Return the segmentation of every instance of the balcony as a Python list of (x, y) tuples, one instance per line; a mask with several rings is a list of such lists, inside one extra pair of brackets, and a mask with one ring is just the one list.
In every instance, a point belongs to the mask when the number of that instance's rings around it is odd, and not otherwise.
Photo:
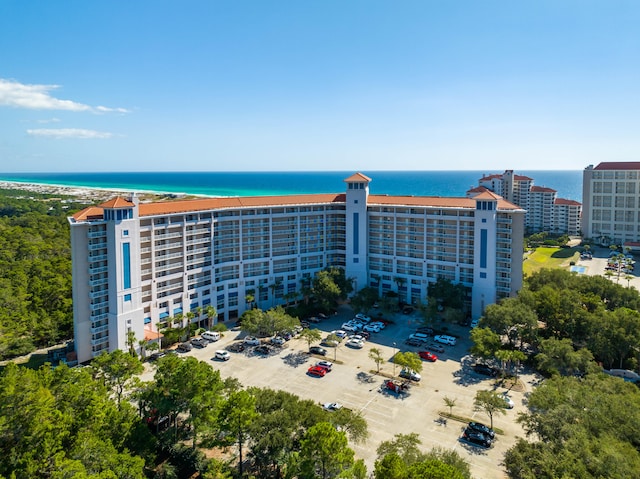
[(105, 261), (107, 260), (107, 255), (105, 254), (99, 254), (101, 255), (97, 255), (93, 256), (91, 254), (88, 258), (89, 263), (90, 262)]
[(106, 278), (102, 278), (95, 280), (89, 281), (89, 286), (92, 287), (98, 286), (100, 285), (107, 284), (108, 282), (108, 277), (104, 277)]
[(95, 316), (92, 312), (92, 314), (90, 317), (92, 323), (98, 322), (104, 320), (108, 318), (108, 314), (106, 313), (96, 314)]
[(104, 302), (90, 304), (90, 309), (91, 311), (95, 311), (108, 308), (108, 301), (104, 301)]
[(98, 243), (90, 244), (88, 249), (90, 250), (88, 251), (93, 251), (101, 249), (106, 249), (107, 247), (107, 243), (105, 242), (100, 242), (102, 243)]
[(92, 339), (91, 342), (92, 346), (96, 346), (108, 342), (109, 338), (109, 337), (107, 334), (106, 336), (96, 339)]
[(108, 331), (109, 328), (108, 323), (107, 325), (103, 325), (98, 327), (93, 328), (95, 327), (90, 328), (91, 334), (97, 334)]
[(90, 231), (87, 233), (87, 237), (91, 239), (97, 238), (106, 237), (106, 230), (104, 231)]
[(105, 289), (103, 290), (92, 292), (89, 295), (90, 299), (95, 299), (104, 297), (108, 297), (108, 291), (109, 290)]
[(97, 274), (109, 271), (107, 266), (100, 266), (98, 267), (89, 267), (89, 274)]

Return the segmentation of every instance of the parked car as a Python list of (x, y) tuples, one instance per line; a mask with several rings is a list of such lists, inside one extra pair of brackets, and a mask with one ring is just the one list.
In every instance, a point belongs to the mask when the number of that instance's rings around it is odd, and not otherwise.
[(318, 318), (323, 319), (321, 320), (328, 319), (328, 316), (326, 314), (322, 313), (318, 313)]
[(386, 325), (385, 324), (384, 322), (380, 321), (376, 321), (369, 323), (369, 325), (378, 327), (380, 329), (384, 329)]
[(421, 358), (428, 361), (433, 362), (437, 361), (438, 357), (434, 354), (428, 351), (419, 351), (418, 354)]
[(253, 336), (248, 336), (244, 338), (244, 343), (247, 345), (257, 346), (260, 345), (260, 340), (257, 338)]
[(168, 352), (164, 351), (153, 352), (150, 356), (147, 357), (148, 361), (153, 362), (158, 360), (161, 358), (166, 356)]
[(487, 426), (481, 423), (475, 422), (471, 422), (468, 424), (468, 428), (479, 432), (483, 434), (493, 440), (495, 436), (495, 431), (488, 426)]
[(210, 342), (203, 338), (192, 338), (190, 342), (191, 342), (192, 345), (196, 347), (201, 348), (207, 347), (209, 343)]
[(324, 409), (327, 411), (336, 411), (342, 408), (343, 406), (339, 403), (334, 402), (332, 403), (326, 403), (322, 405), (323, 409)]
[(491, 447), (491, 440), (486, 436), (480, 432), (474, 430), (467, 427), (464, 432), (462, 438), (466, 441), (472, 444), (481, 446), (487, 448)]
[(439, 353), (445, 353), (445, 349), (442, 345), (435, 343), (430, 343), (425, 346), (427, 347), (432, 351)]
[(339, 338), (342, 339), (346, 337), (347, 336), (347, 332), (343, 330), (335, 330), (330, 333), (333, 334)]
[(402, 311), (405, 315), (411, 314), (414, 310), (413, 307), (409, 306), (405, 306)]
[(409, 339), (415, 339), (420, 341), (425, 342), (429, 339), (429, 336), (427, 334), (423, 333), (412, 333), (411, 335), (410, 333)]
[(507, 409), (511, 409), (514, 408), (515, 404), (513, 400), (505, 393), (501, 395), (505, 403)]
[(324, 367), (331, 371), (333, 364), (333, 363), (329, 361), (323, 360), (319, 360), (321, 361), (316, 362), (316, 366)]
[(242, 342), (236, 342), (231, 344), (226, 348), (230, 351), (235, 352), (242, 352), (244, 351), (246, 347), (244, 343)]
[(265, 355), (269, 355), (273, 351), (272, 347), (271, 347), (267, 345), (262, 345), (255, 347), (254, 352), (260, 354)]
[(214, 358), (218, 360), (227, 361), (230, 359), (230, 355), (228, 351), (221, 350), (217, 350), (215, 353)]
[(444, 344), (449, 345), (455, 346), (456, 344), (456, 338), (452, 336), (444, 335), (437, 335), (434, 337), (434, 341)]
[(421, 380), (421, 376), (419, 373), (406, 369), (402, 369), (399, 375), (401, 377), (405, 379), (409, 379), (417, 382)]
[(433, 335), (434, 331), (433, 328), (426, 326), (421, 326), (416, 329), (416, 332), (426, 334), (430, 336)]
[(214, 331), (206, 331), (202, 333), (201, 337), (205, 339), (210, 342), (214, 342), (219, 340), (221, 336), (220, 332)]
[(479, 323), (479, 318), (475, 318), (477, 319), (473, 319), (470, 323), (470, 327), (473, 328), (477, 327)]
[(321, 347), (317, 346), (312, 346), (308, 349), (311, 354), (315, 354), (323, 356), (326, 356), (327, 352), (327, 350)]
[(188, 352), (192, 350), (192, 346), (190, 343), (184, 342), (186, 343), (180, 343), (177, 348), (178, 351), (183, 352)]
[(368, 324), (363, 327), (363, 331), (368, 332), (370, 332), (379, 333), (381, 329), (380, 327), (376, 325)]
[(271, 344), (278, 345), (276, 346), (280, 346), (284, 345), (285, 341), (286, 340), (282, 337), (280, 336), (276, 336), (270, 339)]
[(409, 339), (405, 340), (405, 344), (409, 346), (419, 347), (422, 346), (423, 342), (420, 340), (412, 338), (407, 338)]
[(348, 340), (345, 344), (350, 347), (353, 348), (357, 349), (361, 349), (365, 346), (363, 341), (358, 339), (353, 338)]
[(318, 366), (311, 366), (308, 370), (308, 374), (313, 376), (324, 377), (327, 373), (326, 369)]
[(371, 318), (361, 313), (359, 313), (355, 315), (355, 319), (357, 319), (363, 322), (367, 323), (371, 321)]
[(410, 385), (408, 383), (391, 380), (386, 380), (384, 384), (385, 388), (396, 393), (401, 394), (407, 393)]
[(358, 335), (362, 336), (365, 340), (369, 340), (371, 335), (370, 334), (369, 332), (363, 330), (358, 332)]
[(353, 335), (348, 338), (350, 339), (354, 339), (359, 340), (363, 342), (366, 342), (366, 338), (360, 333), (358, 331), (358, 333)]
[(486, 376), (497, 376), (498, 372), (496, 369), (488, 365), (480, 363), (475, 363), (472, 367), (475, 372)]

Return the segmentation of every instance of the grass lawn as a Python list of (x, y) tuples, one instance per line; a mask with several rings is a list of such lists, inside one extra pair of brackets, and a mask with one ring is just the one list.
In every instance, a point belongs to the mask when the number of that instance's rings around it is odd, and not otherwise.
[(580, 252), (580, 248), (539, 247), (525, 257), (523, 264), (523, 271), (526, 277), (543, 268), (569, 268), (571, 261), (578, 262)]

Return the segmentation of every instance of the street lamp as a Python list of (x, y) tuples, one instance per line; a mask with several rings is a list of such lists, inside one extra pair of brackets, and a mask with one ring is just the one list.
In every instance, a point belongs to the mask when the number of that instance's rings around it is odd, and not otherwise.
[(393, 355), (392, 359), (393, 363), (393, 375), (395, 378), (396, 372), (396, 364), (395, 360), (396, 350), (396, 342), (393, 342)]

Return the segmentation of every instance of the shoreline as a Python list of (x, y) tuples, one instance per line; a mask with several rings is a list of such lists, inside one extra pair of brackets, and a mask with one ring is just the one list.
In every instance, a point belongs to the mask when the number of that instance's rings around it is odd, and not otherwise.
[(192, 198), (215, 197), (215, 196), (147, 190), (128, 190), (113, 188), (104, 188), (84, 186), (57, 184), (0, 180), (0, 189), (7, 190), (17, 190), (36, 193), (40, 194), (69, 196), (91, 204), (102, 201), (106, 201), (116, 196), (123, 196), (127, 197), (134, 193), (139, 197), (141, 201), (151, 201), (168, 198), (173, 199), (187, 199)]

